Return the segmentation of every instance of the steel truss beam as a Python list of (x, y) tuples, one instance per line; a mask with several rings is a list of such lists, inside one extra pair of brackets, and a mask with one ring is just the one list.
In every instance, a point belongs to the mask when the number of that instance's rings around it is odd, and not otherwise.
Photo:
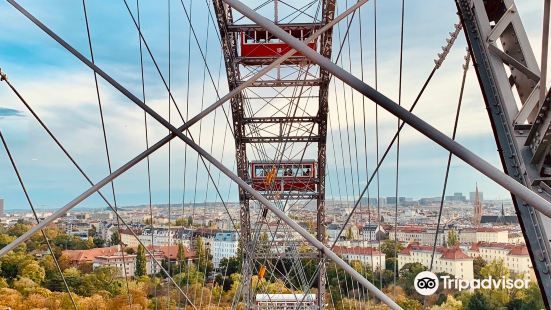
[[(309, 87), (320, 86), (321, 81), (317, 79), (297, 80), (285, 80), (260, 80), (255, 82), (248, 87), (301, 87), (299, 86)], [(240, 80), (238, 84), (242, 83)]]
[[(213, 0), (213, 4), (217, 18), (221, 38), (222, 48), (225, 64), (229, 89), (233, 90), (242, 85), (240, 72), (234, 56), (237, 54), (237, 49), (236, 34), (231, 32), (227, 26), (233, 23), (233, 18), (231, 10), (227, 10), (221, 0)], [(245, 112), (243, 93), (239, 92), (236, 96), (232, 97), (230, 101), (231, 105), (236, 155), (236, 166), (239, 177), (244, 180), (248, 180), (248, 165), (246, 145), (243, 141), (246, 131), (242, 121)], [(240, 214), (240, 245), (242, 249), (243, 263), (242, 270), (249, 270), (250, 266), (246, 265), (252, 252), (246, 250), (251, 241), (250, 230), (251, 230), (249, 209), (249, 203), (246, 197), (246, 192), (241, 188), (239, 188)], [(250, 278), (245, 276), (244, 279), (244, 300), (245, 304), (250, 303)], [(259, 80), (252, 82), (251, 86)]]
[(301, 142), (305, 143), (308, 142), (317, 142), (321, 139), (317, 136), (311, 135), (309, 136), (283, 136), (265, 137), (267, 136), (261, 137), (243, 137), (242, 140), (245, 143), (269, 143), (290, 142), (288, 143)]
[[(234, 62), (237, 66), (238, 64), (245, 65), (257, 66), (269, 64), (278, 59), (274, 57), (235, 57)], [(308, 59), (302, 56), (291, 56), (281, 64), (286, 66), (293, 65), (305, 65), (311, 63)]]
[[(319, 195), (318, 193), (304, 193), (296, 192), (270, 193), (266, 193), (262, 192), (263, 196), (267, 198), (269, 200), (278, 200), (282, 199), (287, 200), (287, 199), (292, 200), (304, 200), (317, 199)], [(254, 197), (250, 195), (247, 195), (248, 200)]]
[[(330, 79), (330, 75), (324, 68), (320, 67), (320, 76), (321, 84), (318, 90), (318, 134), (319, 138), (318, 145), (318, 161), (317, 170), (318, 182), (317, 186), (318, 192), (318, 196), (316, 201), (317, 205), (316, 234), (317, 239), (323, 242), (326, 241), (325, 203), (326, 181), (325, 183), (326, 161), (327, 121), (328, 119), (328, 94)], [(326, 264), (321, 264), (319, 267), (317, 282), (318, 290), (317, 302), (319, 306), (325, 304), (326, 274)], [(332, 32), (327, 32), (320, 38), (320, 52), (323, 57), (330, 59), (331, 57), (333, 43), (332, 38)], [(335, 16), (335, 0), (328, 0), (324, 2), (322, 23), (330, 24)], [(318, 251), (319, 256), (318, 260), (322, 262), (326, 259), (322, 251)]]
[[(268, 253), (264, 253), (260, 252), (257, 256), (261, 257), (263, 259), (290, 259), (294, 258), (296, 254), (286, 253), (274, 253), (270, 252)], [(300, 258), (304, 259), (305, 258), (317, 259), (320, 256), (316, 253), (310, 252), (306, 252), (304, 253), (300, 253)]]
[[(551, 193), (548, 160), (551, 143), (549, 135), (551, 122), (551, 116), (548, 112), (550, 104), (550, 93), (544, 103), (539, 102), (540, 88), (538, 84), (540, 71), (515, 5), (512, 0), (471, 1), (456, 0), (477, 73), (503, 166), (505, 172), (519, 182), (541, 194), (547, 201), (551, 201)], [(546, 230), (551, 229), (551, 220), (536, 211), (537, 207), (523, 197), (512, 193), (516, 211), (531, 258), (544, 300), (548, 309), (551, 295), (550, 248)], [(513, 91), (518, 93), (519, 103)]]
[[(321, 28), (323, 25), (320, 23), (291, 23), (289, 24), (278, 24), (279, 26), (288, 31), (291, 30), (313, 30)], [(231, 24), (227, 26), (228, 31), (232, 32), (255, 31), (261, 31), (265, 29), (255, 24)]]
[(313, 123), (318, 122), (318, 117), (298, 116), (296, 117), (251, 117), (247, 118), (247, 117), (243, 118), (242, 120), (244, 124), (257, 123), (265, 124), (268, 123)]

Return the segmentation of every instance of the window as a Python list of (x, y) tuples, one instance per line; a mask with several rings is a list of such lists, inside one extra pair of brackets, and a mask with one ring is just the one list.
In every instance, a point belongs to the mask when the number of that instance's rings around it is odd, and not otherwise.
[(281, 43), (281, 40), (279, 38), (272, 34), (268, 32), (267, 37), (268, 35), (268, 43)]

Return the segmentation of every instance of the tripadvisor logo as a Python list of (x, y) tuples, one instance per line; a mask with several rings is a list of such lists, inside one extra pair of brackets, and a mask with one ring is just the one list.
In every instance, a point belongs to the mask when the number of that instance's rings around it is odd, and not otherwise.
[(473, 279), (469, 280), (461, 279), (455, 279), (449, 276), (442, 275), (439, 280), (437, 275), (429, 271), (425, 271), (418, 273), (414, 280), (414, 289), (421, 295), (426, 296), (434, 294), (437, 290), (441, 281), (442, 281), (444, 289), (457, 289), (458, 291), (474, 289), (510, 289), (514, 288), (517, 289), (528, 288), (530, 280), (526, 279), (511, 279), (503, 277), (497, 278), (489, 277), (485, 279)]
[(414, 287), (417, 292), (421, 295), (426, 296), (434, 294), (438, 288), (439, 284), (439, 280), (437, 276), (433, 273), (429, 271), (425, 271), (418, 273), (414, 280)]

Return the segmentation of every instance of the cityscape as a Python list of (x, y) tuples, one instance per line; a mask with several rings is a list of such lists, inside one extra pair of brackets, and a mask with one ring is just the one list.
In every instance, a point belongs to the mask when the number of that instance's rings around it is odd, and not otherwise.
[[(538, 295), (537, 281), (526, 244), (511, 200), (484, 200), (484, 194), (476, 186), (474, 191), (466, 194), (458, 193), (444, 197), (441, 214), (439, 197), (419, 198), (398, 197), (365, 198), (360, 201), (360, 206), (348, 223), (347, 218), (356, 202), (327, 199), (327, 244), (347, 262), (360, 264), (366, 274), (382, 273), (380, 286), (392, 288), (393, 267), (401, 273), (413, 268), (431, 269), (438, 274), (446, 274), (453, 278), (466, 280), (479, 279), (488, 274), (498, 277), (504, 276), (525, 280), (529, 286), (527, 292), (531, 306), (543, 307), (543, 301)], [(173, 205), (170, 214), (168, 205), (154, 205), (152, 211), (155, 215), (151, 223), (149, 207), (143, 206), (122, 206), (118, 212), (130, 227), (121, 227), (110, 210), (100, 209), (68, 212), (48, 228), (54, 236), (52, 241), (61, 261), (65, 263), (65, 273), (78, 273), (82, 276), (107, 269), (122, 277), (139, 278), (145, 276), (163, 276), (156, 262), (162, 262), (167, 269), (175, 268), (174, 277), (185, 274), (180, 272), (187, 267), (205, 265), (204, 282), (196, 283), (213, 291), (217, 285), (228, 286), (224, 281), (230, 281), (236, 275), (226, 273), (228, 268), (239, 268), (239, 233), (234, 230), (222, 203), (206, 203)], [(3, 198), (0, 202), (0, 219), (4, 228), (0, 238), (4, 243), (16, 237), (13, 233), (33, 223), (34, 215), (30, 212), (6, 212)], [(303, 243), (297, 233), (290, 237), (285, 234), (275, 234), (266, 247), (272, 254), (287, 252), (294, 241)], [(310, 230), (316, 218), (315, 205), (304, 204), (298, 224)], [(43, 243), (42, 247), (33, 244), (33, 251), (27, 251), (30, 260), (42, 261), (49, 255)], [(37, 276), (46, 288), (61, 284), (45, 279), (46, 268), (41, 262)], [(449, 298), (443, 305), (432, 307), (436, 309), (454, 309), (463, 296)], [(405, 297), (413, 293), (412, 278), (401, 285)], [(227, 203), (230, 216), (237, 217), (239, 213), (239, 203)], [(351, 288), (347, 298), (341, 295), (342, 303), (353, 303), (354, 294), (361, 294)], [(271, 233), (270, 227), (278, 226), (275, 220), (262, 230), (265, 235)], [(394, 225), (394, 206), (398, 206), (397, 226)], [(51, 212), (38, 213), (40, 220), (50, 216)], [(143, 255), (144, 269), (140, 271), (140, 255)], [(15, 279), (3, 278), (4, 284)], [(231, 287), (226, 294), (232, 294)]]

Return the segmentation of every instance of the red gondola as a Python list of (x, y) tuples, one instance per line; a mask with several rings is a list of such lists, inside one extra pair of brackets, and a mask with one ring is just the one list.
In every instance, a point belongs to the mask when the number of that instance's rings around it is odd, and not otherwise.
[[(267, 31), (263, 30), (253, 30), (249, 31), (241, 32), (240, 36), (241, 38), (241, 57), (279, 57), (283, 55), (291, 49), (289, 45)], [(293, 36), (301, 40), (304, 40), (312, 34), (312, 29), (302, 29), (298, 30), (289, 30), (288, 32)], [(317, 39), (307, 44), (309, 47), (315, 50), (317, 49)], [(301, 52), (297, 52), (292, 56), (302, 56)]]
[(258, 191), (298, 191), (305, 192), (316, 191), (316, 186), (317, 176), (316, 172), (317, 164), (314, 160), (303, 160), (301, 161), (289, 161), (280, 163), (265, 161), (254, 161), (250, 163), (251, 186)]

